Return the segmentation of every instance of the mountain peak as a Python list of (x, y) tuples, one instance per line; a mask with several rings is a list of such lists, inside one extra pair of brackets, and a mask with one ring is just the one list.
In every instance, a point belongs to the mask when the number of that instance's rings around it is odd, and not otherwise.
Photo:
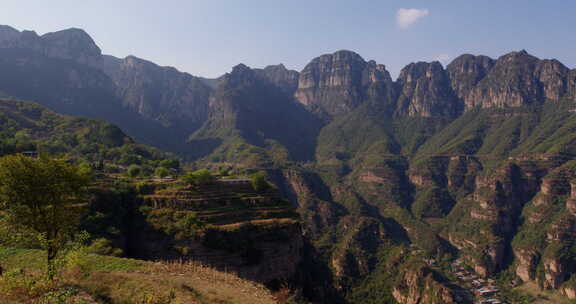
[(40, 37), (45, 45), (45, 51), (48, 56), (66, 59), (70, 59), (80, 63), (87, 64), (93, 66), (98, 66), (101, 61), (101, 51), (94, 41), (84, 30), (75, 28), (68, 29), (45, 34)]
[(401, 115), (431, 117), (434, 116), (445, 116), (454, 117), (460, 112), (461, 108), (451, 88), (449, 78), (441, 63), (437, 61), (431, 62), (421, 62), (411, 63), (401, 70), (397, 83), (401, 89), (399, 98), (397, 104), (397, 114)]
[(341, 49), (333, 53), (334, 56), (346, 56), (357, 57), (361, 57), (359, 54), (353, 51), (345, 49)]
[(19, 31), (10, 26), (6, 25), (0, 25), (0, 33), (19, 33)]
[(53, 32), (47, 33), (41, 36), (42, 39), (46, 41), (55, 41), (70, 40), (74, 40), (80, 43), (80, 42), (88, 44), (96, 45), (94, 41), (89, 34), (82, 29), (76, 28), (70, 28), (64, 30)]
[(440, 62), (436, 61), (428, 62), (418, 61), (420, 62), (414, 62), (409, 64), (401, 70), (400, 75), (407, 74), (412, 74), (416, 73), (421, 74), (426, 72), (427, 71), (438, 71), (443, 70), (443, 68)]
[(229, 88), (247, 85), (254, 83), (256, 76), (254, 70), (242, 63), (240, 63), (233, 67), (231, 72), (225, 74), (222, 78), (222, 82), (219, 84)]
[(321, 62), (342, 62), (346, 63), (357, 62), (363, 64), (367, 63), (365, 61), (359, 54), (349, 50), (339, 50), (335, 52), (330, 54), (324, 54), (313, 59), (311, 63), (320, 61)]
[(495, 64), (495, 60), (489, 57), (481, 55), (463, 54), (454, 59), (450, 64), (448, 64), (446, 69), (450, 79), (452, 88), (458, 97), (463, 100), (466, 96), (489, 72)]
[(251, 71), (250, 67), (242, 63), (240, 63), (233, 67), (232, 70), (231, 74), (241, 73), (245, 73), (246, 72)]
[(41, 36), (43, 40), (49, 43), (53, 43), (57, 45), (77, 47), (86, 47), (96, 51), (100, 54), (100, 50), (92, 38), (84, 30), (77, 28), (71, 28), (55, 32), (47, 33)]
[(5, 25), (0, 25), (0, 42), (6, 41), (13, 40), (20, 35), (20, 32), (17, 30), (9, 26)]
[(257, 74), (266, 79), (289, 94), (293, 94), (297, 88), (298, 84), (299, 73), (296, 71), (287, 69), (282, 63), (277, 65), (271, 65), (267, 66), (263, 69), (257, 69), (255, 70)]
[(510, 52), (502, 56), (497, 60), (500, 61), (506, 61), (521, 60), (525, 59), (530, 60), (539, 60), (538, 58), (530, 54), (525, 50), (523, 49), (524, 50)]
[(489, 72), (465, 98), (466, 108), (472, 108), (477, 106), (486, 107), (517, 107), (530, 104), (540, 104), (549, 100), (558, 101), (567, 92), (566, 79), (569, 70), (558, 61), (550, 60), (541, 60), (524, 50), (507, 53), (499, 58)]
[(43, 35), (42, 36), (64, 35), (70, 35), (83, 36), (90, 40), (92, 39), (87, 32), (80, 28), (77, 28), (74, 27), (62, 30), (61, 30), (54, 32), (50, 32)]
[[(334, 53), (322, 55), (312, 60), (300, 74), (298, 88), (295, 94), (297, 100), (325, 120), (330, 120), (336, 116), (348, 113), (367, 100), (367, 96), (371, 96), (371, 99), (376, 99), (376, 95), (388, 96), (387, 90), (391, 89), (392, 83), (389, 74), (383, 65), (379, 65), (375, 62), (368, 63), (357, 53), (347, 50), (340, 50)], [(372, 90), (374, 84), (378, 84), (380, 89)]]
[(264, 68), (264, 70), (289, 70), (283, 65), (285, 64), (279, 63), (281, 64), (273, 65), (269, 65)]

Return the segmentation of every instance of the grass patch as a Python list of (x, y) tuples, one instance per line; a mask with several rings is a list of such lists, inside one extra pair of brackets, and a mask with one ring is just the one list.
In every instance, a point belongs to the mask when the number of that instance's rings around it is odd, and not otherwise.
[[(43, 270), (44, 252), (37, 250), (30, 250), (6, 248), (0, 248), (0, 263), (4, 268), (4, 275), (0, 277), (0, 303), (6, 304), (19, 303), (60, 303), (81, 304), (95, 303), (118, 304), (181, 304), (198, 303), (203, 304), (222, 303), (270, 304), (275, 303), (269, 291), (261, 285), (242, 279), (232, 273), (222, 272), (194, 262), (155, 263), (136, 260), (88, 254), (78, 256), (64, 267), (53, 283), (43, 279)], [(42, 302), (52, 298), (53, 302)]]

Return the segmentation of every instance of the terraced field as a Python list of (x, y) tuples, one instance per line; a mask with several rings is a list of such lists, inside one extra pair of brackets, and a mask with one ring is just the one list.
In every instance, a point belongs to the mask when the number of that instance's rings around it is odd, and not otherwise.
[(297, 215), (288, 201), (281, 198), (275, 188), (271, 188), (265, 191), (256, 192), (250, 184), (227, 184), (223, 182), (217, 182), (199, 187), (183, 185), (174, 182), (160, 185), (151, 193), (143, 196), (144, 204), (155, 209), (171, 209), (181, 211), (193, 212), (198, 219), (205, 223), (217, 226), (235, 224), (246, 222), (265, 221), (270, 222), (275, 219), (296, 219)]

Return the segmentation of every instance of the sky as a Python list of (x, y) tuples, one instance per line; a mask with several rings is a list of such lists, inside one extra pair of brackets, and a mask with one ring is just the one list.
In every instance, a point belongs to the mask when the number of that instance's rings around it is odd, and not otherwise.
[(468, 53), (496, 58), (511, 51), (524, 49), (539, 58), (556, 58), (570, 68), (576, 68), (576, 1), (553, 0), (545, 1), (480, 1), (444, 0), (440, 1), (346, 0), (293, 0), (289, 1), (271, 0), (166, 0), (162, 1), (142, 0), (91, 1), (67, 0), (0, 0), (0, 24), (9, 25), (19, 30), (33, 30), (40, 34), (74, 27), (83, 29), (88, 32), (105, 54), (121, 57), (132, 55), (166, 66), (172, 66), (197, 76), (218, 77), (240, 63), (256, 68), (282, 63), (288, 68), (301, 71), (314, 57), (344, 49), (356, 51), (366, 60), (373, 60), (385, 65), (395, 79), (402, 67), (412, 62), (439, 60), (444, 66), (460, 54)]

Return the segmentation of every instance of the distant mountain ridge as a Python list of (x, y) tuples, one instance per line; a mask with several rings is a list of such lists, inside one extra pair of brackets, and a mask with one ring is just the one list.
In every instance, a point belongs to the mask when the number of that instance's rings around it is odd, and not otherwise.
[[(315, 58), (300, 72), (288, 70), (282, 64), (255, 70), (261, 81), (268, 81), (326, 123), (351, 112), (365, 101), (381, 103), (387, 116), (406, 117), (446, 117), (455, 118), (476, 107), (513, 107), (559, 100), (563, 95), (574, 94), (575, 73), (556, 60), (540, 60), (523, 51), (509, 53), (496, 60), (483, 56), (463, 55), (455, 59), (444, 69), (438, 62), (427, 63), (421, 62), (409, 64), (401, 71), (397, 80), (393, 81), (385, 66), (372, 61), (366, 62), (359, 54), (343, 50)], [(8, 26), (0, 26), (0, 50), (7, 52), (20, 49), (30, 53), (17, 68), (22, 69), (26, 61), (59, 59), (72, 62), (93, 74), (86, 79), (87, 72), (67, 71), (64, 82), (78, 88), (89, 88), (106, 97), (111, 112), (115, 108), (139, 119), (162, 125), (168, 133), (175, 132), (180, 139), (164, 146), (182, 153), (193, 149), (183, 140), (206, 124), (219, 102), (213, 101), (225, 76), (212, 80), (197, 77), (132, 56), (121, 59), (108, 55), (102, 55), (100, 49), (84, 30), (74, 28), (38, 36), (34, 31), (18, 31)], [(91, 99), (91, 96), (67, 96), (63, 91), (52, 106), (58, 111), (69, 107), (70, 99)], [(126, 129), (130, 135), (153, 144), (146, 135), (117, 118), (114, 122)], [(69, 114), (87, 115), (83, 109), (74, 109)], [(16, 97), (31, 98), (33, 94), (27, 96), (14, 92)], [(98, 118), (109, 119), (106, 115), (93, 114)], [(11, 88), (5, 88), (6, 93), (10, 94)]]

